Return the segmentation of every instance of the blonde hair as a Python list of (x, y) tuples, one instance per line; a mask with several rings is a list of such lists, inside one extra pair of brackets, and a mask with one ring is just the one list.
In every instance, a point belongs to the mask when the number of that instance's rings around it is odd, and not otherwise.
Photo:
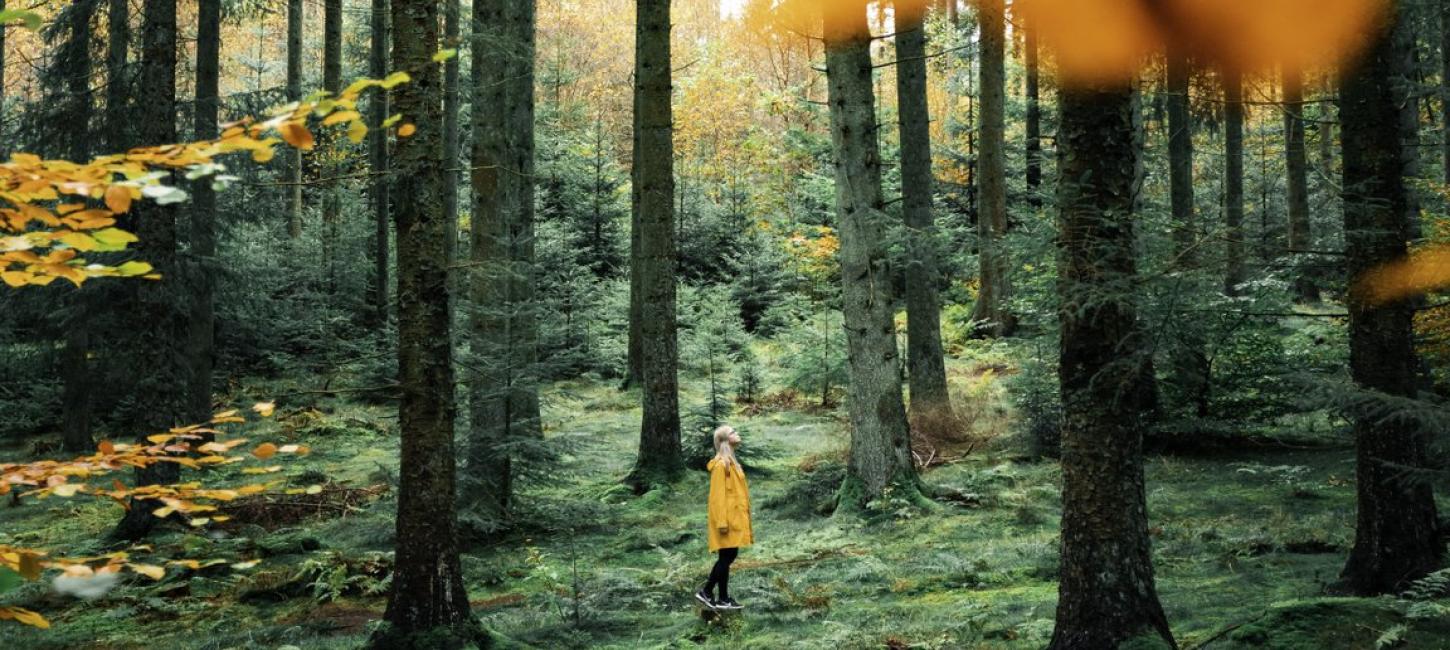
[(738, 462), (734, 453), (733, 446), (729, 440), (730, 434), (734, 432), (733, 428), (727, 425), (721, 425), (714, 430), (713, 437), (713, 443), (715, 450), (715, 459), (721, 462), (726, 469), (734, 466), (738, 467)]

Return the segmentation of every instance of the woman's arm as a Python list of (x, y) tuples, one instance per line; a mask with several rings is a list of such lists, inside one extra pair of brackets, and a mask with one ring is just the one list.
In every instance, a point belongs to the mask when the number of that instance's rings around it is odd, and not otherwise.
[(731, 508), (729, 507), (732, 488), (723, 468), (717, 462), (711, 471), (708, 505), (709, 511), (719, 532), (723, 534), (730, 529)]

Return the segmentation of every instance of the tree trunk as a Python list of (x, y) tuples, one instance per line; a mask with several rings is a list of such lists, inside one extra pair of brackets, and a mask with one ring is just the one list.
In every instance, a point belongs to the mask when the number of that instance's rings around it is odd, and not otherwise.
[[(643, 294), (641, 283), (642, 264), (641, 239), (639, 164), (635, 158), (631, 163), (631, 203), (629, 268), (630, 292), (626, 373), (621, 387), (626, 390), (638, 384), (642, 376), (642, 328)], [(640, 93), (636, 91), (633, 95), (632, 120), (632, 156), (637, 156), (640, 148)]]
[[(443, 138), (445, 173), (443, 201), (446, 219), (449, 223), (447, 249), (448, 259), (448, 277), (450, 292), (457, 293), (459, 287), (453, 265), (458, 255), (459, 205), (459, 166), (461, 145), (460, 140), (460, 61), (458, 55), (444, 62), (444, 125)], [(444, 48), (455, 49), (460, 46), (461, 22), (461, 0), (445, 0), (444, 5)]]
[(128, 68), (130, 38), (128, 0), (107, 0), (108, 15), (106, 64), (107, 76), (104, 119), (105, 144), (114, 152), (124, 152), (132, 145), (130, 125), (131, 115), (129, 108), (132, 93), (130, 72)]
[(394, 570), (384, 621), (386, 625), (372, 636), (368, 646), (379, 649), (459, 648), (470, 642), (483, 642), (482, 630), (471, 616), (463, 582), (456, 535), (454, 445), (454, 380), (451, 352), (451, 313), (445, 268), (448, 225), (442, 203), (442, 186), (447, 179), (442, 158), (442, 93), (439, 66), (431, 60), (439, 48), (439, 3), (422, 0), (393, 0), (391, 10), (394, 65), (413, 78), (396, 92), (396, 110), (417, 127), (412, 137), (398, 139), (394, 161), (397, 174), (395, 222), (398, 239), (398, 364), (402, 394), (399, 406), (401, 448)]
[(900, 131), (903, 214), (908, 233), (909, 256), (905, 278), (908, 319), (908, 368), (912, 413), (917, 416), (949, 416), (951, 411), (940, 331), (940, 303), (936, 286), (938, 282), (937, 237), (933, 213), (933, 183), (927, 95), (926, 36), (923, 13), (911, 10), (903, 5), (897, 17), (897, 82), (899, 127)]
[(1450, 0), (1441, 0), (1440, 4), (1441, 54), (1441, 84), (1440, 88), (1442, 139), (1442, 170), (1444, 182), (1450, 185)]
[(840, 242), (839, 259), (850, 384), (848, 402), (852, 431), (848, 471), (837, 498), (838, 512), (854, 512), (895, 485), (908, 497), (920, 494), (910, 447), (910, 435), (899, 383), (892, 288), (881, 181), (881, 166), (872, 82), (871, 38), (863, 5), (857, 3), (825, 17), (824, 26), (830, 121), (834, 159), (834, 184)]
[(981, 81), (981, 140), (978, 182), (980, 207), (977, 223), (980, 272), (978, 296), (971, 316), (972, 320), (985, 322), (979, 331), (983, 335), (995, 337), (1010, 335), (1015, 328), (1015, 318), (1009, 307), (1011, 297), (1009, 252), (1002, 241), (1008, 226), (1007, 221), (1004, 138), (1004, 62), (1005, 20), (1002, 0), (982, 0), (978, 5), (981, 39), (980, 77)]
[[(1167, 57), (1167, 88), (1166, 97), (1169, 139), (1169, 170), (1175, 265), (1186, 270), (1197, 269), (1199, 261), (1198, 220), (1196, 213), (1193, 183), (1193, 130), (1189, 92), (1192, 73), (1186, 50), (1170, 42)], [(1195, 412), (1200, 418), (1209, 415), (1210, 368), (1205, 349), (1204, 335), (1198, 323), (1189, 317), (1179, 322), (1177, 346), (1173, 349), (1172, 367), (1175, 381), (1193, 404)]]
[(1040, 123), (1041, 112), (1040, 105), (1039, 49), (1036, 31), (1029, 25), (1024, 28), (1025, 36), (1025, 82), (1026, 106), (1025, 123), (1026, 145), (1026, 179), (1028, 204), (1035, 208), (1042, 206), (1041, 182), (1042, 178), (1041, 161), (1042, 161)]
[(1230, 296), (1239, 295), (1238, 287), (1245, 279), (1244, 263), (1243, 198), (1243, 142), (1244, 108), (1242, 100), (1242, 78), (1240, 73), (1231, 67), (1227, 67), (1221, 72), (1225, 98), (1225, 183), (1224, 204), (1226, 248), (1225, 258), (1226, 262), (1224, 293)]
[[(335, 292), (338, 271), (337, 266), (338, 247), (340, 242), (341, 198), (336, 181), (331, 178), (337, 174), (338, 166), (330, 162), (334, 157), (325, 153), (336, 148), (337, 128), (325, 128), (321, 134), (323, 146), (319, 147), (319, 157), (330, 161), (320, 165), (322, 180), (322, 269), (325, 290), (330, 293)], [(335, 95), (341, 91), (342, 41), (342, 0), (324, 0), (323, 90)], [(447, 187), (456, 187), (455, 183), (446, 183)]]
[[(303, 0), (288, 0), (287, 21), (287, 56), (286, 95), (289, 102), (300, 101), (302, 95), (301, 87), (304, 8)], [(290, 148), (285, 151), (288, 189), (288, 236), (294, 240), (301, 238), (303, 213), (302, 168), (302, 157), (300, 149)]]
[[(214, 339), (214, 287), (213, 274), (216, 267), (216, 236), (215, 231), (216, 195), (211, 186), (212, 177), (199, 178), (193, 187), (191, 224), (192, 286), (193, 293), (189, 321), (189, 348), (187, 356), (192, 363), (190, 416), (192, 421), (205, 422), (212, 414), (212, 377), (215, 350)], [(221, 0), (198, 0), (198, 17), (196, 75), (194, 119), (194, 137), (199, 140), (217, 138), (219, 123), (219, 69)]]
[[(389, 146), (387, 129), (372, 129), (370, 133), (370, 162), (374, 176), (370, 186), (370, 197), (374, 220), (372, 293), (370, 303), (373, 307), (377, 324), (386, 324), (389, 312), (389, 228), (390, 210), (389, 191), (391, 180), (389, 164)], [(383, 79), (389, 72), (389, 0), (372, 0), (371, 35), (369, 73), (374, 79)], [(377, 89), (371, 97), (369, 123), (378, 125), (390, 115), (388, 90)]]
[(682, 468), (678, 404), (676, 308), (676, 255), (671, 93), (670, 0), (637, 0), (635, 89), (637, 117), (637, 132), (634, 159), (638, 196), (639, 255), (634, 261), (639, 267), (639, 340), (640, 378), (643, 389), (643, 414), (638, 460), (627, 481), (639, 492), (656, 483), (674, 478)]
[[(5, 90), (6, 86), (6, 32), (8, 27), (0, 24), (0, 159), (9, 160), (9, 151), (8, 140), (4, 129), (5, 113), (4, 109), (6, 96)], [(7, 7), (6, 0), (0, 0), (0, 11), (5, 11)]]
[[(1344, 221), (1348, 275), (1352, 280), (1369, 270), (1407, 255), (1409, 190), (1404, 181), (1406, 162), (1402, 149), (1404, 133), (1399, 111), (1407, 98), (1404, 64), (1405, 43), (1394, 32), (1404, 29), (1399, 10), (1392, 4), (1366, 53), (1343, 71), (1339, 105), (1343, 153)], [(1406, 478), (1406, 470), (1426, 466), (1426, 434), (1413, 419), (1385, 418), (1376, 408), (1352, 414), (1356, 443), (1357, 510), (1355, 543), (1340, 577), (1343, 590), (1362, 595), (1399, 592), (1407, 583), (1439, 568), (1443, 545), (1430, 483)], [(1348, 299), (1351, 376), (1360, 387), (1390, 396), (1414, 397), (1418, 384), (1412, 329), (1413, 306), (1408, 300), (1387, 304), (1369, 303), (1361, 286), (1352, 286)]]
[[(91, 286), (84, 285), (69, 293), (69, 308), (65, 326), (65, 346), (62, 354), (63, 412), (62, 444), (65, 451), (79, 454), (94, 450), (91, 428), (91, 403), (90, 332), (94, 298)], [(56, 54), (56, 66), (63, 70), (65, 99), (68, 105), (65, 115), (66, 154), (71, 161), (84, 162), (91, 157), (91, 136), (90, 125), (93, 108), (90, 85), (92, 68), (90, 53), (93, 20), (98, 3), (94, 0), (83, 0), (70, 8), (66, 42)], [(3, 91), (0, 91), (0, 105), (3, 105)], [(0, 68), (4, 57), (0, 56)]]
[(471, 286), (473, 306), (470, 322), (475, 375), (470, 386), (471, 430), (465, 505), (491, 530), (506, 521), (512, 494), (512, 464), (506, 448), (510, 439), (540, 436), (539, 406), (534, 376), (537, 359), (533, 307), (533, 112), (534, 6), (531, 0), (481, 0), (474, 5), (475, 48), (473, 57), (472, 168), (473, 203), (471, 253), (474, 269)]
[[(128, 387), (136, 403), (120, 416), (122, 427), (135, 432), (143, 445), (147, 436), (186, 423), (190, 414), (190, 361), (186, 356), (188, 329), (186, 322), (184, 275), (177, 259), (177, 207), (145, 202), (134, 207), (137, 238), (136, 258), (150, 263), (163, 280), (137, 283), (132, 287), (136, 320), (147, 326), (131, 335), (130, 367), (135, 382)], [(136, 117), (141, 145), (169, 145), (179, 140), (176, 126), (177, 0), (145, 0), (143, 5), (142, 54), (140, 82), (137, 95), (146, 99)], [(134, 501), (112, 535), (115, 539), (136, 540), (146, 536), (155, 524), (153, 501)], [(136, 485), (175, 483), (179, 476), (176, 464), (159, 462), (137, 472)]]
[(1114, 648), (1137, 636), (1160, 636), (1172, 646), (1173, 640), (1155, 590), (1149, 544), (1142, 460), (1142, 376), (1151, 358), (1136, 317), (1136, 277), (1133, 221), (1139, 152), (1134, 133), (1138, 113), (1131, 81), (1114, 85), (1063, 87), (1060, 96), (1058, 261), (1061, 335), (1060, 383), (1064, 415), (1062, 430), (1063, 503), (1059, 597), (1056, 624), (1050, 648)]
[[(1307, 156), (1305, 144), (1305, 135), (1302, 72), (1296, 69), (1286, 68), (1283, 72), (1283, 96), (1285, 116), (1285, 150), (1287, 174), (1288, 230), (1288, 248), (1291, 255), (1303, 256), (1312, 246), (1312, 241), (1307, 178)], [(1310, 269), (1302, 269), (1295, 272), (1293, 283), (1294, 294), (1301, 303), (1315, 303), (1319, 301), (1319, 293)]]

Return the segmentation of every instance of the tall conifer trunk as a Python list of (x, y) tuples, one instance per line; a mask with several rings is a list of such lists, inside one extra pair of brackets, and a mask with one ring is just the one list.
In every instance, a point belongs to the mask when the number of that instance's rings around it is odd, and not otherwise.
[(839, 258), (850, 383), (848, 403), (852, 432), (848, 470), (837, 499), (838, 512), (854, 512), (893, 486), (909, 497), (921, 495), (909, 444), (910, 435), (899, 382), (891, 275), (885, 235), (887, 224), (881, 185), (881, 165), (872, 78), (871, 40), (864, 3), (853, 3), (827, 15), (824, 24), (828, 97), (834, 161), (835, 198), (840, 242)]
[(1008, 227), (1006, 197), (1005, 136), (1004, 126), (1005, 82), (1005, 24), (1003, 0), (981, 0), (978, 4), (978, 19), (981, 26), (980, 57), (981, 97), (981, 143), (978, 181), (980, 208), (978, 219), (979, 279), (978, 296), (972, 312), (972, 320), (984, 322), (980, 333), (990, 336), (1008, 336), (1015, 329), (1016, 319), (1011, 312), (1010, 255), (1003, 240)]
[(1062, 87), (1060, 94), (1058, 221), (1058, 284), (1061, 333), (1060, 383), (1063, 408), (1061, 577), (1052, 649), (1113, 648), (1136, 636), (1160, 636), (1170, 644), (1174, 643), (1155, 589), (1149, 542), (1142, 457), (1142, 439), (1145, 410), (1141, 376), (1150, 371), (1150, 357), (1136, 314), (1136, 272), (1133, 217), (1138, 190), (1139, 146), (1134, 133), (1139, 115), (1132, 81)]
[(643, 411), (638, 459), (627, 480), (638, 492), (677, 475), (682, 468), (677, 368), (678, 354), (676, 323), (676, 248), (671, 94), (670, 19), (670, 0), (637, 0), (635, 88), (636, 96), (636, 142), (633, 162), (638, 204), (638, 254), (632, 262), (638, 266), (638, 286), (632, 288), (632, 301), (638, 300), (640, 382), (643, 390)]
[(951, 407), (946, 378), (940, 328), (940, 302), (936, 286), (938, 282), (937, 237), (933, 212), (933, 184), (927, 93), (926, 35), (924, 6), (914, 9), (903, 5), (896, 17), (897, 31), (897, 84), (901, 158), (903, 214), (908, 234), (908, 255), (905, 284), (908, 319), (908, 368), (912, 413), (916, 416), (936, 417), (950, 414)]
[(1224, 293), (1230, 296), (1239, 295), (1238, 287), (1245, 279), (1244, 263), (1243, 144), (1244, 106), (1242, 99), (1243, 84), (1240, 72), (1229, 66), (1222, 71), (1222, 79), (1225, 101), (1225, 189), (1224, 193), (1225, 243), (1225, 260)]
[[(1348, 274), (1351, 281), (1372, 268), (1405, 257), (1410, 234), (1409, 189), (1404, 182), (1407, 161), (1403, 151), (1404, 126), (1399, 113), (1407, 98), (1403, 12), (1392, 2), (1375, 31), (1368, 51), (1343, 70), (1339, 104), (1343, 154), (1344, 222)], [(1372, 409), (1352, 414), (1356, 446), (1357, 508), (1355, 542), (1341, 576), (1341, 589), (1363, 595), (1399, 592), (1407, 583), (1439, 568), (1444, 545), (1437, 527), (1437, 516), (1431, 484), (1422, 480), (1406, 480), (1406, 469), (1426, 466), (1426, 432), (1413, 420), (1386, 418)], [(1359, 387), (1396, 397), (1414, 397), (1419, 384), (1413, 340), (1413, 306), (1409, 300), (1380, 305), (1368, 301), (1362, 287), (1352, 285), (1348, 298), (1351, 376)]]
[[(1291, 255), (1303, 256), (1312, 246), (1307, 173), (1308, 167), (1305, 137), (1302, 72), (1296, 69), (1286, 68), (1283, 72), (1283, 94), (1285, 129), (1285, 151), (1287, 175), (1288, 227), (1288, 248)], [(1319, 302), (1319, 293), (1309, 269), (1296, 270), (1293, 282), (1293, 289), (1297, 300), (1303, 303)]]

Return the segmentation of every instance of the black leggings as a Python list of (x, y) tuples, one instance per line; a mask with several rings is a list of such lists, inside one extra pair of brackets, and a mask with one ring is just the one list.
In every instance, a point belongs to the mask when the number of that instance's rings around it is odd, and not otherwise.
[(724, 600), (729, 598), (728, 592), (729, 568), (738, 555), (738, 548), (719, 548), (717, 561), (713, 566), (703, 590), (708, 595), (713, 594), (713, 587), (718, 584), (719, 588), (718, 600)]

